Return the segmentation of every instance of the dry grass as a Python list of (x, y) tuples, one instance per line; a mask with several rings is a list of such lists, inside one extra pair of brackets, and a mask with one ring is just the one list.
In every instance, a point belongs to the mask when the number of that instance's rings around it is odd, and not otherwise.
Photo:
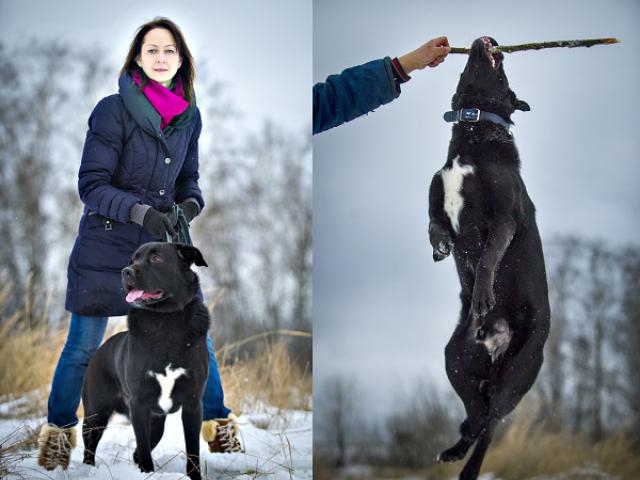
[(5, 402), (25, 397), (29, 401), (17, 401), (13, 417), (40, 415), (44, 413), (44, 405), (48, 391), (46, 387), (50, 382), (65, 338), (64, 332), (52, 331), (45, 326), (39, 326), (28, 329), (18, 325), (21, 312), (17, 312), (0, 325), (0, 356), (0, 401)]
[(19, 468), (18, 465), (25, 459), (33, 456), (33, 451), (37, 446), (37, 442), (38, 432), (27, 425), (22, 425), (12, 432), (0, 439), (0, 479), (7, 477), (10, 473), (14, 473)]
[(517, 480), (541, 476), (565, 474), (567, 479), (579, 479), (602, 478), (596, 473), (592, 474), (586, 473), (593, 466), (597, 466), (596, 470), (625, 479), (637, 479), (640, 471), (640, 458), (627, 437), (621, 433), (612, 435), (597, 443), (592, 443), (586, 437), (562, 432), (556, 433), (547, 431), (541, 425), (534, 425), (534, 418), (538, 415), (532, 414), (531, 404), (522, 404), (515, 413), (515, 417), (500, 440), (494, 443), (490, 448), (481, 471), (492, 472), (504, 480)]
[[(311, 337), (308, 333), (282, 330), (262, 333), (223, 347), (217, 351), (226, 402), (233, 410), (243, 412), (264, 412), (266, 407), (274, 407), (278, 410), (287, 409), (311, 410), (311, 373), (298, 368), (290, 357), (283, 338), (293, 336)], [(35, 322), (30, 326), (23, 325), (24, 319), (34, 314), (29, 304), (9, 316), (4, 312), (8, 297), (11, 293), (11, 284), (0, 284), (0, 311), (3, 317), (0, 322), (0, 403), (12, 402), (10, 418), (44, 415), (50, 382), (66, 338), (66, 324), (60, 330), (53, 330), (46, 326), (46, 321)], [(264, 342), (264, 347), (256, 357), (241, 360), (228, 352), (237, 351), (237, 347), (254, 342)], [(111, 321), (105, 339), (126, 328), (126, 324)], [(219, 291), (208, 307), (213, 310), (224, 292)], [(273, 337), (281, 339), (273, 341)]]
[(244, 360), (236, 360), (229, 365), (224, 358), (220, 358), (220, 371), (225, 392), (225, 402), (233, 408), (244, 413), (259, 413), (267, 407), (274, 407), (279, 410), (287, 409), (306, 410), (311, 410), (312, 381), (310, 372), (304, 371), (297, 367), (291, 359), (284, 341), (280, 340), (275, 342), (267, 341), (261, 353), (255, 357)]
[[(219, 366), (225, 392), (225, 401), (232, 409), (247, 412), (258, 412), (269, 406), (279, 409), (311, 410), (311, 388), (312, 382), (310, 372), (301, 370), (292, 362), (284, 341), (265, 342), (265, 347), (257, 357), (243, 360), (235, 359), (232, 363), (227, 359), (220, 359), (227, 364)], [(0, 345), (0, 402), (6, 402), (26, 396), (28, 401), (17, 401), (11, 418), (42, 415), (46, 412), (46, 399), (50, 382), (66, 336), (66, 331), (51, 331), (45, 327), (37, 327), (27, 330), (16, 326), (16, 319), (12, 318), (0, 325), (0, 338), (4, 339)]]

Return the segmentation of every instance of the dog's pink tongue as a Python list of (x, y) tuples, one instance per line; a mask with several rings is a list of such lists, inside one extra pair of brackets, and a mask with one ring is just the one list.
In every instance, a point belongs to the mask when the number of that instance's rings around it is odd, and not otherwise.
[(127, 303), (128, 302), (133, 302), (137, 299), (143, 296), (144, 292), (143, 290), (131, 290), (128, 294), (126, 298)]
[(145, 292), (144, 293), (142, 296), (143, 299), (156, 299), (161, 297), (163, 295), (159, 292), (153, 293), (149, 293)]

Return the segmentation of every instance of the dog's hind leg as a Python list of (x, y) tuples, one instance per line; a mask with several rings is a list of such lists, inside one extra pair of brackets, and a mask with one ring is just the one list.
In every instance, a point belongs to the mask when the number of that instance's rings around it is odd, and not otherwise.
[(496, 422), (492, 421), (487, 426), (480, 434), (473, 452), (464, 467), (459, 477), (459, 480), (475, 480), (478, 478), (479, 472), (488, 448), (491, 442)]
[(461, 438), (455, 445), (441, 453), (438, 457), (438, 461), (445, 462), (450, 462), (462, 459), (484, 429), (489, 410), (489, 406), (486, 396), (481, 394), (480, 383), (489, 377), (490, 359), (483, 346), (476, 344), (470, 337), (468, 326), (460, 324), (445, 349), (447, 375), (452, 385), (463, 402), (468, 418), (461, 424), (460, 429)]
[(504, 363), (497, 375), (499, 382), (491, 382), (488, 393), (490, 412), (491, 416), (499, 420), (511, 412), (529, 390), (535, 381), (543, 363), (543, 348), (548, 329), (548, 316), (546, 322), (544, 318), (534, 331), (526, 334), (526, 339), (521, 346), (512, 345), (516, 351), (510, 359)]
[(84, 458), (83, 463), (91, 465), (95, 465), (95, 454), (99, 442), (106, 428), (112, 411), (107, 409), (92, 413), (88, 412), (85, 416), (82, 428), (82, 432), (85, 449), (84, 450)]

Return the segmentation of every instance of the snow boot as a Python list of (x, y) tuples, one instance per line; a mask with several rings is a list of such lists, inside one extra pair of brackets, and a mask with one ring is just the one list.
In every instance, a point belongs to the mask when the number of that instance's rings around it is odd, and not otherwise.
[(231, 453), (244, 452), (238, 437), (239, 430), (236, 421), (237, 417), (231, 412), (227, 418), (220, 418), (204, 421), (202, 427), (202, 437), (208, 443), (210, 452), (215, 453)]
[(54, 470), (57, 466), (61, 466), (65, 470), (69, 467), (71, 453), (76, 444), (76, 431), (74, 427), (66, 428), (60, 428), (52, 424), (44, 424), (39, 435), (38, 440), (40, 451), (38, 463), (47, 470)]

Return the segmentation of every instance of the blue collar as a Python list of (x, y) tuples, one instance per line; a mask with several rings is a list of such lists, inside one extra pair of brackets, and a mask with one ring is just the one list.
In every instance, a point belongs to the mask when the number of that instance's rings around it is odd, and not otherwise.
[(476, 108), (464, 108), (457, 111), (449, 111), (445, 113), (443, 117), (446, 122), (467, 122), (476, 123), (485, 120), (502, 126), (506, 128), (509, 133), (511, 124), (498, 115), (493, 113), (482, 111)]

